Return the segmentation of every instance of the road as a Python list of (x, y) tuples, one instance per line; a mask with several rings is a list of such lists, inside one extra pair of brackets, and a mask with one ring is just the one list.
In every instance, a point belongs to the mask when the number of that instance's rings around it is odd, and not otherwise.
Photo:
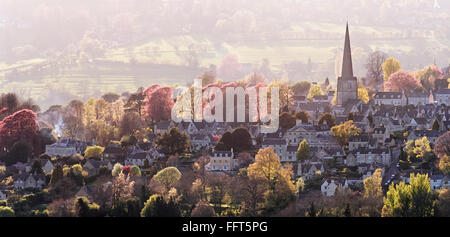
[(391, 180), (392, 175), (397, 175), (401, 172), (400, 171), (396, 166), (399, 160), (400, 152), (400, 148), (394, 148), (392, 151), (392, 155), (391, 164), (390, 166), (385, 173), (384, 178), (383, 176), (382, 185), (384, 186), (388, 186), (386, 185), (384, 184), (388, 181), (389, 181), (388, 185), (389, 185), (392, 180), (392, 178)]

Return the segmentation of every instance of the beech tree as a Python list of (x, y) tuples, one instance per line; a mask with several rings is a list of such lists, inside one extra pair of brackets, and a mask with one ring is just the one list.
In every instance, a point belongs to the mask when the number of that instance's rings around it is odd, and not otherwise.
[(311, 85), (311, 83), (307, 81), (299, 81), (301, 82), (297, 82), (291, 86), (291, 90), (293, 91), (294, 95), (300, 95), (307, 96), (308, 92), (309, 93)]
[(388, 81), (389, 77), (394, 73), (400, 70), (401, 70), (400, 62), (396, 59), (392, 57), (388, 57), (390, 58), (387, 58), (383, 64), (382, 63), (383, 77), (385, 82)]
[(315, 85), (311, 85), (307, 98), (310, 100), (312, 100), (314, 96), (319, 95), (324, 95), (324, 93), (320, 87), (321, 86)]
[(334, 126), (335, 124), (335, 120), (334, 116), (329, 113), (324, 113), (320, 115), (318, 123), (321, 124), (323, 124), (325, 121), (326, 123), (330, 128)]
[(6, 150), (6, 151), (10, 150), (15, 143), (21, 141), (25, 142), (32, 147), (34, 151), (39, 151), (39, 134), (38, 136), (39, 126), (37, 120), (36, 113), (30, 110), (21, 110), (3, 119), (0, 123), (0, 148)]
[(421, 70), (417, 71), (415, 74), (415, 76), (420, 82), (427, 92), (428, 91), (434, 90), (436, 89), (436, 85), (435, 84), (437, 79), (442, 79), (443, 75), (442, 71), (435, 65), (430, 65)]
[(119, 136), (131, 135), (135, 133), (137, 131), (144, 127), (144, 123), (141, 118), (141, 117), (138, 112), (130, 111), (125, 113), (119, 124)]
[(120, 95), (116, 93), (112, 92), (109, 92), (103, 95), (102, 96), (103, 99), (109, 103), (112, 103), (116, 101), (120, 98)]
[(381, 169), (377, 169), (372, 175), (373, 176), (367, 177), (364, 181), (364, 197), (367, 198), (377, 198), (382, 196), (383, 195), (381, 183), (382, 183), (382, 174), (381, 176), (382, 171)]
[(2, 158), (4, 158), (4, 162), (8, 165), (16, 164), (18, 162), (26, 163), (31, 156), (32, 154), (32, 149), (28, 144), (28, 143), (21, 141), (15, 143), (14, 144), (7, 155)]
[(433, 216), (436, 203), (436, 195), (430, 185), (430, 179), (428, 178), (428, 174), (410, 174), (410, 183), (406, 185), (403, 181), (398, 184), (391, 184), (384, 200), (384, 205), (382, 211), (382, 216), (393, 217), (428, 217)]
[(296, 124), (296, 120), (295, 116), (288, 112), (283, 112), (280, 116), (279, 121), (281, 128), (285, 129), (289, 129), (295, 126)]
[(154, 85), (149, 87), (143, 91), (145, 98), (143, 104), (144, 114), (144, 118), (149, 121), (153, 121), (170, 120), (171, 118), (171, 110), (174, 104), (172, 97), (172, 87), (161, 87), (158, 85)]
[(440, 158), (442, 158), (444, 156), (450, 156), (450, 131), (448, 131), (435, 140), (434, 147), (434, 153)]
[(350, 136), (355, 136), (359, 135), (360, 131), (360, 129), (354, 125), (352, 120), (350, 120), (335, 126), (331, 128), (332, 135), (337, 139), (338, 143), (342, 146), (348, 145), (349, 140)]
[(242, 152), (249, 151), (252, 147), (252, 138), (250, 134), (246, 128), (238, 128), (230, 132), (228, 131), (224, 133), (216, 146), (216, 149), (222, 151), (230, 151), (231, 148), (233, 148), (235, 153), (236, 152)]
[(216, 215), (214, 210), (208, 203), (203, 201), (199, 201), (194, 208), (191, 213), (191, 217), (215, 217)]
[(310, 118), (311, 118), (311, 115), (306, 111), (302, 111), (304, 110), (297, 112), (296, 113), (296, 119), (298, 119), (302, 121), (302, 123), (308, 123)]
[(280, 159), (274, 152), (273, 148), (269, 147), (264, 149), (259, 150), (255, 157), (255, 162), (249, 166), (247, 170), (249, 179), (254, 181), (261, 180), (269, 192), (267, 194), (265, 200), (265, 210), (268, 214), (285, 207), (294, 198), (297, 191), (293, 181), (291, 179), (292, 171), (290, 166), (282, 167), (281, 164)]
[(169, 191), (171, 188), (175, 188), (178, 184), (178, 183), (181, 178), (181, 174), (179, 170), (175, 167), (167, 167), (157, 173), (152, 179), (164, 187), (165, 191)]
[(190, 151), (190, 141), (186, 133), (182, 131), (180, 131), (178, 127), (173, 127), (156, 138), (155, 143), (156, 147), (160, 148), (165, 154), (170, 155), (174, 155), (179, 154)]

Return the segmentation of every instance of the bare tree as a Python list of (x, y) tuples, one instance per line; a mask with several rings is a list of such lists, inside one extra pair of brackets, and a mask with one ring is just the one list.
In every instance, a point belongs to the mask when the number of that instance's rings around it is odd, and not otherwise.
[(372, 53), (371, 53), (368, 58), (365, 67), (367, 70), (366, 78), (367, 77), (366, 85), (371, 86), (375, 86), (383, 82), (383, 76), (382, 65), (386, 59), (387, 58), (386, 54), (380, 51), (376, 51)]

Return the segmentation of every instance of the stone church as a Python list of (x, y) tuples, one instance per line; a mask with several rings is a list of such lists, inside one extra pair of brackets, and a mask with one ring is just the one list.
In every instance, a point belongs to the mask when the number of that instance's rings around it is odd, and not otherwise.
[(358, 99), (358, 95), (357, 78), (353, 74), (352, 62), (350, 42), (348, 24), (347, 22), (346, 30), (344, 50), (343, 56), (342, 67), (342, 71), (341, 75), (337, 80), (337, 106), (341, 107), (346, 105), (345, 104), (349, 101)]

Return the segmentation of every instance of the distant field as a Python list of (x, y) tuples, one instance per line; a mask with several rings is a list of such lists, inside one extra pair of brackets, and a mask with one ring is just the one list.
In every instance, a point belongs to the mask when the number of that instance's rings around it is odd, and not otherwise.
[[(166, 85), (178, 84), (183, 85), (189, 82), (211, 64), (220, 65), (222, 58), (228, 54), (233, 53), (238, 55), (241, 63), (259, 64), (263, 58), (269, 59), (273, 70), (282, 70), (284, 64), (294, 61), (301, 61), (306, 62), (310, 57), (313, 62), (323, 64), (319, 70), (325, 70), (320, 73), (321, 77), (334, 74), (326, 64), (334, 61), (338, 52), (342, 50), (345, 28), (342, 24), (306, 22), (302, 24), (294, 25), (277, 40), (269, 40), (263, 36), (255, 36), (250, 40), (243, 41), (238, 38), (230, 41), (211, 39), (203, 35), (183, 35), (151, 40), (130, 46), (107, 50), (104, 56), (97, 60), (102, 62), (86, 67), (75, 66), (67, 67), (52, 73), (30, 73), (13, 80), (6, 80), (5, 73), (13, 70), (25, 71), (36, 65), (45, 64), (46, 60), (41, 58), (20, 61), (12, 65), (0, 62), (0, 93), (14, 91), (26, 97), (32, 97), (45, 108), (53, 103), (70, 98), (77, 98), (86, 99), (92, 96), (98, 97), (103, 93), (111, 91), (115, 92), (134, 91), (139, 87), (145, 87), (156, 83)], [(429, 48), (437, 51), (450, 48), (450, 41), (437, 32), (419, 29), (401, 29), (386, 27), (375, 28), (367, 26), (350, 26), (350, 30), (355, 72), (363, 73), (361, 67), (365, 64), (361, 60), (367, 52), (376, 49), (397, 54), (401, 53), (406, 55), (413, 50), (419, 51)], [(197, 58), (199, 65), (195, 67), (187, 67), (189, 58)], [(414, 38), (422, 38), (423, 44), (419, 50)]]
[[(181, 65), (185, 63), (174, 47), (177, 46), (179, 51), (186, 51), (190, 45), (197, 49), (200, 66), (206, 67), (212, 64), (219, 65), (223, 57), (230, 53), (238, 54), (241, 63), (260, 63), (263, 58), (269, 59), (272, 65), (282, 65), (288, 62), (298, 60), (306, 62), (310, 58), (315, 62), (326, 62), (337, 56), (335, 52), (343, 46), (345, 28), (342, 24), (306, 22), (300, 25), (293, 25), (289, 31), (284, 33), (282, 40), (266, 40), (263, 36), (258, 39), (249, 39), (246, 43), (236, 42), (213, 42), (205, 36), (179, 36), (163, 39), (154, 40), (131, 47), (115, 49), (107, 52), (103, 59), (121, 62), (129, 62), (132, 58), (139, 62), (148, 62)], [(423, 47), (431, 47), (437, 51), (443, 48), (450, 49), (450, 40), (436, 37), (435, 31), (419, 29), (402, 29), (387, 27), (374, 28), (369, 26), (350, 26), (351, 38), (353, 48), (358, 47), (382, 50), (386, 52), (407, 53), (414, 49), (414, 42), (406, 39), (426, 38), (426, 43)], [(305, 32), (314, 32), (309, 34)]]

